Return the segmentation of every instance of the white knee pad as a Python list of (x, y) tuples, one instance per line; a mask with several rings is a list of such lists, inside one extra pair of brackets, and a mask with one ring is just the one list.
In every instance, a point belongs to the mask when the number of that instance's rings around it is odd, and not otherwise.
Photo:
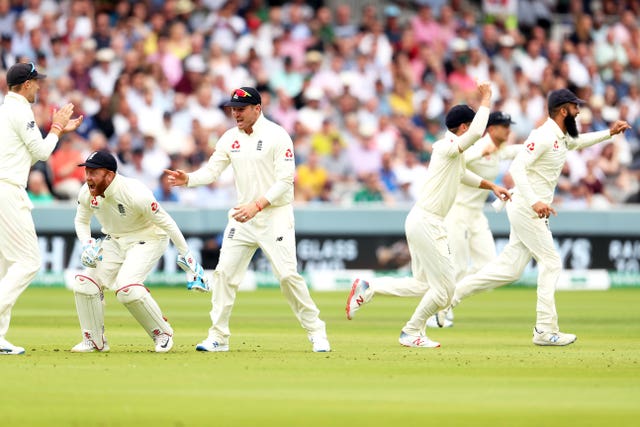
[(101, 288), (93, 278), (83, 275), (76, 275), (74, 281), (73, 288), (77, 311), (84, 340), (91, 341), (96, 349), (102, 350), (105, 344), (104, 331), (104, 307), (103, 302), (104, 296)]
[(118, 289), (116, 292), (117, 299), (128, 309), (133, 316), (153, 339), (163, 334), (172, 336), (173, 332), (172, 328), (163, 316), (158, 304), (154, 300), (145, 286), (141, 284), (131, 284)]

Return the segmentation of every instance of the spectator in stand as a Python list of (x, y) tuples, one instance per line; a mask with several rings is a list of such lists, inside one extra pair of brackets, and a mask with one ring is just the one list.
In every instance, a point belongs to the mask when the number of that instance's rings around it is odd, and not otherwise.
[(348, 149), (349, 157), (353, 165), (356, 176), (359, 180), (365, 180), (366, 176), (374, 172), (377, 173), (382, 165), (382, 156), (376, 145), (376, 135), (377, 127), (370, 124), (363, 124), (359, 127), (357, 139), (349, 145)]
[(305, 163), (298, 165), (296, 169), (295, 186), (294, 194), (297, 201), (309, 201), (318, 200), (321, 196), (323, 190), (329, 179), (327, 171), (320, 165), (320, 157), (313, 149), (309, 154)]
[(173, 186), (169, 182), (168, 177), (168, 173), (163, 172), (159, 178), (158, 186), (153, 190), (153, 194), (157, 201), (162, 202), (179, 202), (180, 200), (179, 196), (177, 192)]
[(70, 200), (75, 199), (84, 181), (84, 172), (82, 168), (78, 168), (78, 164), (83, 162), (82, 153), (80, 148), (83, 142), (80, 138), (75, 135), (69, 134), (63, 136), (59, 142), (58, 148), (51, 156), (49, 160), (49, 165), (51, 169), (53, 190), (57, 197), (66, 200)]
[(51, 193), (47, 184), (45, 176), (43, 172), (39, 170), (34, 169), (30, 171), (27, 184), (27, 193), (30, 200), (36, 205), (48, 204), (54, 201), (54, 197)]
[(393, 202), (391, 197), (384, 187), (377, 172), (369, 172), (363, 177), (362, 184), (359, 190), (355, 192), (353, 201), (357, 203), (362, 203), (381, 202), (390, 204)]

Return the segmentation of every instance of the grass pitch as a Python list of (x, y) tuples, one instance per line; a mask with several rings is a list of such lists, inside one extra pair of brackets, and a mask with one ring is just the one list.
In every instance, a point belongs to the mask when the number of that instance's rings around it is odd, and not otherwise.
[(176, 331), (174, 350), (167, 354), (154, 354), (151, 340), (112, 295), (107, 295), (107, 335), (112, 351), (107, 354), (71, 354), (68, 350), (80, 340), (73, 297), (67, 289), (27, 289), (15, 307), (8, 339), (28, 349), (25, 356), (0, 356), (0, 421), (1, 425), (40, 426), (389, 426), (637, 426), (640, 413), (640, 290), (613, 290), (605, 292), (561, 292), (556, 295), (562, 330), (578, 334), (578, 342), (565, 348), (535, 347), (530, 341), (535, 315), (535, 291), (530, 289), (503, 289), (470, 298), (457, 309), (455, 328), (429, 331), (430, 338), (443, 342), (441, 349), (407, 349), (396, 343), (399, 332), (419, 300), (377, 297), (348, 322), (343, 314), (347, 292), (313, 293), (327, 326), (334, 352), (315, 355), (279, 291), (269, 290), (239, 294), (232, 319), (231, 352), (214, 354), (194, 352), (194, 345), (205, 337), (209, 323), (210, 296), (190, 293), (181, 289), (157, 289), (152, 291)]

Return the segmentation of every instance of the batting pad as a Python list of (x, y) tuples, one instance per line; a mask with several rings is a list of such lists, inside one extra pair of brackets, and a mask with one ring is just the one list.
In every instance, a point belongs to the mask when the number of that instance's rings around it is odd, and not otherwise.
[(105, 344), (104, 335), (104, 315), (103, 294), (101, 289), (97, 283), (91, 278), (87, 276), (78, 275), (75, 277), (74, 290), (74, 294), (79, 321), (83, 335), (84, 340), (91, 341), (98, 350), (102, 350)]
[(163, 334), (173, 336), (173, 330), (163, 316), (160, 308), (148, 291), (147, 288), (140, 284), (132, 284), (119, 289), (116, 292), (117, 298), (129, 311), (145, 330), (152, 339)]

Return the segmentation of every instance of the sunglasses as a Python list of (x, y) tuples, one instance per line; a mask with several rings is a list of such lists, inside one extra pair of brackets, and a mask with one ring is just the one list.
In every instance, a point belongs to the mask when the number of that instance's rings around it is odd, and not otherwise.
[(234, 92), (233, 97), (236, 98), (241, 98), (252, 97), (252, 95), (246, 91), (242, 89), (236, 89)]

